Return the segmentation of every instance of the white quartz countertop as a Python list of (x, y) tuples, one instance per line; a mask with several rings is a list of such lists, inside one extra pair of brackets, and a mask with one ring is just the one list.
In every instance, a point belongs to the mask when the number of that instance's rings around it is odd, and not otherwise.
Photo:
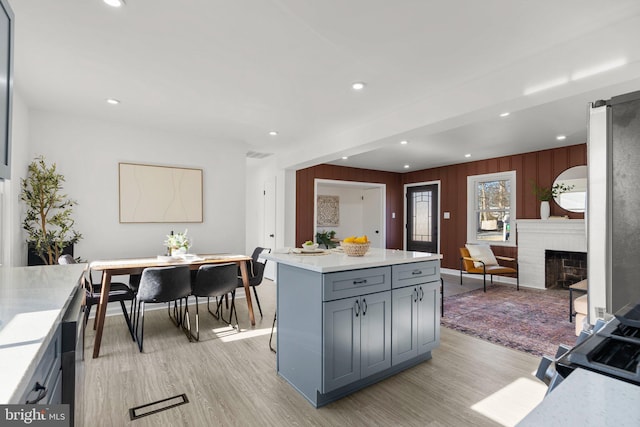
[(71, 298), (81, 276), (86, 264), (76, 264), (72, 265), (21, 267), (0, 267), (0, 404), (12, 403), (13, 394), (25, 388), (54, 333), (67, 305)]
[(352, 257), (336, 250), (325, 251), (322, 253), (297, 253), (287, 252), (289, 249), (275, 251), (269, 254), (265, 253), (261, 255), (262, 258), (273, 261), (317, 272), (324, 273), (343, 271), (364, 268), (377, 267), (408, 263), (441, 259), (443, 255), (423, 252), (417, 252), (372, 248), (362, 257)]
[(576, 369), (557, 387), (550, 392), (539, 405), (532, 410), (517, 426), (522, 427), (536, 427), (543, 426), (548, 427), (561, 426), (602, 427), (600, 426), (633, 427), (640, 426), (640, 386), (629, 383), (587, 370)]

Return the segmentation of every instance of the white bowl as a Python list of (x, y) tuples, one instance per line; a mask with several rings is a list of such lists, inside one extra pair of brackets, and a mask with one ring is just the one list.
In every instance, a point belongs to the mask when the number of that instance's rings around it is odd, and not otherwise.
[(314, 250), (318, 248), (318, 243), (314, 243), (312, 244), (303, 244), (301, 247), (306, 250)]

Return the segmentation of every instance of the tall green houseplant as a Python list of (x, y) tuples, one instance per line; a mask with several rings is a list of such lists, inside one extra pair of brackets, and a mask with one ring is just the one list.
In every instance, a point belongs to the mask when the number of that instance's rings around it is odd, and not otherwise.
[(26, 205), (26, 215), (23, 221), (23, 228), (27, 233), (27, 242), (30, 248), (48, 265), (57, 264), (57, 260), (67, 246), (76, 244), (83, 236), (73, 229), (72, 208), (78, 203), (74, 200), (69, 199), (67, 195), (62, 193), (62, 185), (65, 180), (63, 175), (57, 172), (55, 163), (50, 166), (46, 163), (43, 156), (38, 156), (28, 165), (28, 175), (26, 179), (21, 179), (21, 199)]

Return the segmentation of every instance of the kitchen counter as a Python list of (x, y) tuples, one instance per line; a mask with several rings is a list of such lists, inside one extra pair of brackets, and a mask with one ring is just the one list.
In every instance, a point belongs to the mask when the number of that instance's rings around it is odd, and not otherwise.
[(640, 386), (629, 383), (594, 372), (578, 368), (574, 371), (558, 386), (551, 391), (538, 406), (533, 409), (517, 426), (521, 427), (534, 427), (597, 426), (635, 427), (640, 425)]
[(9, 267), (0, 268), (0, 404), (15, 403), (27, 386), (59, 325), (64, 312), (78, 286), (78, 282), (86, 265), (82, 264), (59, 266)]
[(349, 256), (335, 249), (321, 253), (283, 253), (279, 252), (265, 253), (260, 256), (265, 259), (292, 266), (321, 273), (326, 273), (351, 270), (357, 268), (368, 268), (393, 265), (397, 264), (414, 263), (419, 261), (440, 260), (443, 255), (420, 252), (416, 252), (371, 248), (363, 257), (355, 257)]

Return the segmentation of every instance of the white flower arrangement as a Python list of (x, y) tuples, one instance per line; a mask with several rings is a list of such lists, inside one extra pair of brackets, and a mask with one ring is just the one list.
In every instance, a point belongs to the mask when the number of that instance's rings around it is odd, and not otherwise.
[(185, 248), (183, 249), (188, 250), (191, 245), (191, 243), (187, 236), (188, 229), (185, 229), (184, 233), (179, 233), (171, 234), (166, 236), (166, 240), (164, 242), (165, 246), (171, 250)]

